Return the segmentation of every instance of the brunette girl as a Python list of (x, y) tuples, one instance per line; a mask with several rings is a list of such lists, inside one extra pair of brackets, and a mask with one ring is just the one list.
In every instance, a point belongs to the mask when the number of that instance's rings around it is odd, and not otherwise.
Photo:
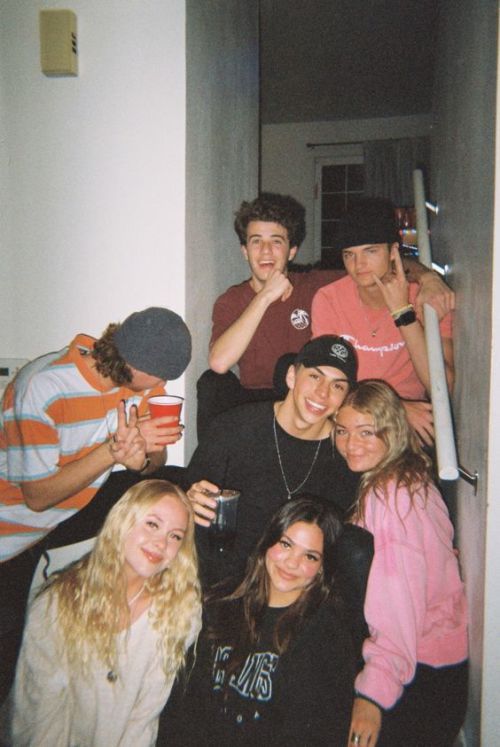
[(35, 600), (30, 611), (16, 674), (12, 739), (13, 746), (90, 747), (138, 746), (155, 745), (159, 714), (166, 701), (177, 671), (182, 667), (187, 649), (195, 638), (200, 626), (200, 596), (193, 536), (193, 519), (189, 501), (179, 488), (164, 480), (146, 480), (129, 489), (110, 511), (92, 552), (69, 568), (53, 576)]
[(333, 547), (341, 531), (341, 524), (332, 505), (312, 498), (296, 498), (283, 505), (273, 517), (249, 562), (244, 579), (232, 593), (225, 595), (220, 592), (207, 602), (205, 625), (197, 648), (196, 661), (185, 691), (181, 684), (169, 704), (158, 745), (217, 745), (223, 747), (259, 744), (344, 747), (348, 736), (354, 674), (351, 642), (340, 615), (335, 593)]
[(351, 520), (374, 535), (374, 555), (368, 579), (364, 611), (370, 634), (363, 644), (364, 667), (357, 677), (349, 743), (363, 747), (397, 747), (446, 747), (452, 745), (465, 715), (467, 671), (467, 636), (465, 595), (453, 546), (453, 531), (446, 507), (432, 479), (431, 461), (421, 448), (415, 432), (409, 426), (402, 403), (390, 386), (381, 381), (365, 380), (348, 394), (336, 417), (335, 445), (353, 471), (363, 473)]

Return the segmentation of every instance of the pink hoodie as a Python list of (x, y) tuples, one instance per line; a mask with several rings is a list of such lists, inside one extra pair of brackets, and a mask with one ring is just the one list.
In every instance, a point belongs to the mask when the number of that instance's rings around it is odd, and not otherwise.
[(365, 615), (371, 634), (363, 646), (364, 667), (356, 679), (356, 691), (374, 701), (384, 708), (391, 708), (402, 695), (403, 687), (413, 679), (417, 662), (437, 667), (459, 663), (467, 659), (467, 613), (465, 596), (456, 556), (453, 550), (453, 530), (446, 507), (436, 487), (429, 486), (427, 500), (423, 489), (418, 490), (411, 505), (407, 489), (399, 488), (396, 499), (394, 482), (389, 482), (387, 490), (389, 499), (377, 498), (372, 491), (366, 498), (365, 522), (358, 522), (374, 535), (374, 557), (369, 576), (365, 601)]

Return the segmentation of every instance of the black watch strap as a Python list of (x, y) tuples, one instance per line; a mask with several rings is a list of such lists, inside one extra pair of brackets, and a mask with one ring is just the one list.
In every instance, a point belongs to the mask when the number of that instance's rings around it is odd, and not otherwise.
[(409, 309), (409, 310), (403, 313), (393, 321), (397, 327), (403, 326), (407, 326), (415, 322), (417, 319), (415, 311), (413, 309)]

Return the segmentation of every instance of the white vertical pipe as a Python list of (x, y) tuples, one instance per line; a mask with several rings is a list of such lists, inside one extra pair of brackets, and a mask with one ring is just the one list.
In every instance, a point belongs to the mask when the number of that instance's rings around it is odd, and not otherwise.
[[(439, 477), (444, 480), (455, 480), (459, 477), (456, 451), (449, 398), (438, 318), (435, 310), (426, 303), (424, 309), (425, 332), (431, 387), (431, 398), (433, 409), (436, 449)], [(421, 170), (414, 170), (413, 179), (417, 226), (417, 236), (420, 261), (431, 269), (432, 261), (425, 201), (423, 175)]]

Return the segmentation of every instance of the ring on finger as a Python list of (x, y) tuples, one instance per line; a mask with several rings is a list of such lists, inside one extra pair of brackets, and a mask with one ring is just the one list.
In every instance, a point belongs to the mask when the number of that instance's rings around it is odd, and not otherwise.
[(353, 733), (351, 737), (351, 741), (354, 745), (358, 745), (360, 744), (361, 736), (360, 734)]

